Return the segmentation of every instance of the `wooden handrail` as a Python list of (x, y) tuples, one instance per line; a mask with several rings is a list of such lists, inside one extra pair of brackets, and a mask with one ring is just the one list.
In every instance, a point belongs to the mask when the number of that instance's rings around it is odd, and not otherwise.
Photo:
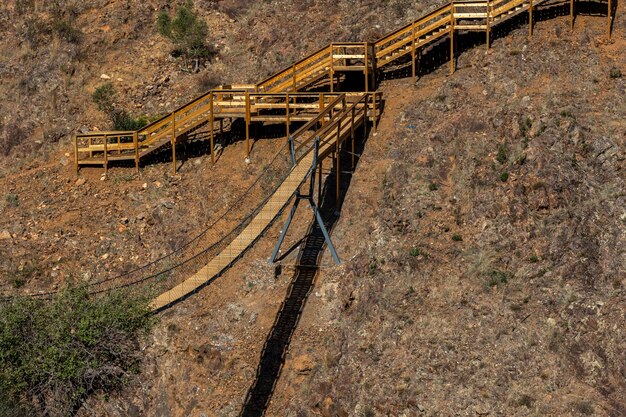
[(374, 45), (377, 46), (395, 37), (401, 32), (410, 31), (413, 24), (418, 24), (432, 18), (437, 14), (451, 8), (451, 4), (448, 3), (430, 12), (426, 15), (403, 27), (381, 38), (374, 42)]

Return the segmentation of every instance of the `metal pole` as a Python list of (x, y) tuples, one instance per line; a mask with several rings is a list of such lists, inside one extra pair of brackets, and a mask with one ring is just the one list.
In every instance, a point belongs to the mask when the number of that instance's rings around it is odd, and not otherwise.
[(282, 230), (277, 243), (274, 249), (270, 259), (270, 263), (275, 263), (278, 253), (286, 235), (296, 211), (300, 201), (300, 198), (297, 194), (293, 205), (287, 220)]

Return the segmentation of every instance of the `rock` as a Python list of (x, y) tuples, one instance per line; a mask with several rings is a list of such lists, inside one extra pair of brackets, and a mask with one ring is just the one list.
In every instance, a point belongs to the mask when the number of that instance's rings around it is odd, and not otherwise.
[(11, 233), (7, 230), (4, 230), (0, 231), (0, 240), (4, 240), (11, 239), (12, 237)]
[(75, 186), (79, 187), (85, 184), (86, 182), (87, 181), (83, 178), (80, 178), (76, 180), (75, 185)]
[(535, 120), (532, 124), (532, 125), (529, 131), (529, 135), (531, 138), (535, 138), (538, 136), (543, 132), (544, 128), (544, 124), (539, 120)]
[(100, 78), (104, 80), (110, 80), (111, 78), (112, 77), (104, 73), (102, 74), (101, 74)]
[(299, 374), (304, 375), (309, 374), (312, 370), (314, 368), (315, 364), (312, 358), (308, 355), (301, 355), (294, 359), (292, 366), (295, 371)]
[(161, 200), (159, 204), (167, 209), (172, 209), (175, 207), (175, 203), (173, 201), (169, 200)]
[(61, 165), (65, 167), (66, 166), (69, 164), (69, 160), (66, 156), (62, 156), (59, 161)]

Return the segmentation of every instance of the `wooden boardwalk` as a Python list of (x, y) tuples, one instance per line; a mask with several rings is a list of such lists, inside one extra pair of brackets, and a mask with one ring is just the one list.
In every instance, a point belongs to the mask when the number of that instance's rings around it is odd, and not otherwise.
[[(266, 231), (299, 189), (309, 173), (313, 164), (312, 137), (320, 137), (319, 163), (331, 156), (334, 160), (334, 170), (339, 173), (339, 148), (348, 137), (354, 141), (355, 130), (372, 122), (375, 130), (381, 107), (381, 96), (376, 91), (376, 82), (380, 74), (396, 66), (410, 65), (412, 77), (416, 78), (421, 54), (447, 39), (450, 49), (450, 72), (455, 72), (456, 34), (473, 31), (486, 33), (486, 47), (490, 48), (493, 28), (522, 13), (528, 16), (528, 35), (533, 36), (534, 14), (538, 9), (569, 6), (570, 28), (574, 27), (577, 0), (454, 0), (374, 42), (346, 43), (332, 43), (257, 84), (222, 87), (208, 92), (140, 130), (124, 132), (98, 132), (75, 135), (75, 170), (86, 165), (101, 165), (106, 170), (111, 161), (133, 161), (138, 171), (141, 159), (167, 146), (171, 148), (174, 171), (176, 171), (176, 142), (198, 128), (208, 128), (211, 156), (214, 163), (214, 142), (216, 135), (223, 133), (225, 124), (239, 118), (245, 121), (246, 153), (250, 157), (251, 141), (250, 127), (252, 123), (284, 123), (289, 137), (297, 142), (297, 162), (273, 195), (264, 203), (250, 223), (216, 256), (194, 275), (153, 300), (152, 309), (158, 310), (186, 297), (231, 266)], [(341, 77), (356, 73), (363, 76), (363, 93), (337, 93)], [(607, 32), (609, 39), (617, 4), (616, 0), (601, 0), (598, 4), (606, 4)], [(291, 129), (293, 123), (305, 123), (293, 135)], [(337, 175), (337, 192), (339, 192), (339, 175)]]
[[(528, 14), (529, 35), (532, 35), (534, 23), (533, 15), (538, 8), (569, 5), (571, 29), (574, 25), (577, 0), (454, 0), (374, 42), (350, 43), (334, 43), (324, 47), (257, 84), (249, 85), (234, 85), (209, 91), (141, 130), (129, 132), (98, 132), (75, 135), (75, 165), (77, 172), (81, 166), (100, 165), (106, 169), (112, 161), (133, 161), (138, 171), (142, 159), (166, 146), (171, 147), (173, 163), (176, 171), (176, 140), (201, 127), (208, 127), (211, 143), (224, 127), (224, 120), (243, 119), (246, 125), (246, 149), (248, 158), (250, 153), (250, 123), (283, 122), (289, 127), (294, 122), (308, 121), (315, 117), (315, 109), (320, 109), (334, 97), (321, 93), (306, 93), (313, 88), (326, 87), (331, 94), (335, 93), (340, 76), (352, 73), (363, 73), (364, 92), (376, 91), (377, 76), (392, 65), (410, 60), (413, 78), (416, 77), (420, 55), (427, 49), (448, 37), (450, 46), (450, 72), (455, 71), (455, 33), (473, 31), (485, 32), (487, 49), (489, 48), (493, 29), (498, 25), (522, 13)], [(617, 0), (603, 0), (607, 8), (607, 31), (610, 38)], [(211, 155), (214, 162), (214, 144), (210, 143)]]

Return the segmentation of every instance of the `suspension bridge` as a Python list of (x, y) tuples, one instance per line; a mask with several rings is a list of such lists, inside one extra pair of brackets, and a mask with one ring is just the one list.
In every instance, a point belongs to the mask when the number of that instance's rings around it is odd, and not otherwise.
[[(569, 8), (570, 26), (573, 31), (578, 8), (584, 2), (577, 0), (454, 0), (374, 42), (332, 43), (257, 84), (220, 87), (206, 93), (138, 131), (116, 132), (96, 132), (74, 135), (75, 168), (77, 172), (84, 166), (102, 166), (106, 171), (110, 164), (121, 161), (131, 162), (139, 172), (142, 160), (157, 152), (171, 151), (174, 172), (176, 172), (176, 144), (202, 128), (210, 142), (211, 161), (215, 163), (215, 143), (237, 119), (245, 123), (246, 158), (251, 158), (254, 126), (280, 123), (286, 126), (287, 141), (257, 180), (235, 204), (242, 209), (233, 227), (232, 207), (197, 236), (167, 256), (133, 271), (89, 284), (92, 293), (101, 293), (116, 288), (157, 282), (161, 294), (153, 300), (151, 306), (154, 311), (159, 311), (185, 299), (224, 273), (267, 231), (292, 201), (293, 207), (272, 256), (274, 261), (299, 201), (307, 200), (336, 262), (339, 258), (319, 215), (314, 196), (315, 180), (321, 185), (324, 160), (331, 159), (337, 194), (339, 194), (340, 154), (346, 148), (354, 150), (355, 138), (359, 131), (366, 135), (369, 129), (376, 130), (384, 105), (382, 94), (377, 91), (377, 82), (385, 72), (401, 67), (406, 68), (415, 80), (420, 69), (421, 57), (434, 47), (449, 47), (450, 73), (454, 72), (458, 35), (470, 32), (484, 32), (486, 47), (490, 48), (494, 30), (507, 21), (527, 14), (528, 34), (532, 36), (536, 13), (555, 8)], [(603, 10), (607, 20), (607, 35), (610, 39), (617, 4), (616, 0), (608, 0), (593, 3)], [(359, 78), (362, 86), (358, 92), (341, 92), (345, 80)]]

